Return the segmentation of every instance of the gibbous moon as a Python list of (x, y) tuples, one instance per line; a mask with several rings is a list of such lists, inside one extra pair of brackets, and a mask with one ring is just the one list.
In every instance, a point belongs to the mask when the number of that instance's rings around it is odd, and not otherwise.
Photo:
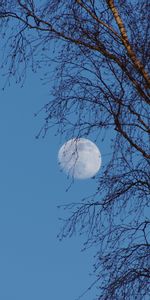
[(65, 143), (60, 149), (58, 153), (58, 161), (60, 165), (60, 167), (65, 173), (71, 177), (78, 179), (87, 179), (92, 177), (99, 171), (101, 164), (101, 156), (100, 152), (98, 148), (93, 142), (88, 139), (82, 138), (73, 138)]

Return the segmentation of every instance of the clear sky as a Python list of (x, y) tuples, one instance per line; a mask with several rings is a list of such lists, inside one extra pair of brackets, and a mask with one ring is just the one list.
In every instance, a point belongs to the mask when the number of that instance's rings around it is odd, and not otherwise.
[[(77, 180), (66, 194), (65, 190), (68, 186), (69, 182), (65, 175), (59, 171), (57, 160), (57, 153), (64, 140), (60, 141), (60, 137), (54, 135), (54, 131), (49, 131), (45, 139), (34, 139), (37, 133), (43, 123), (42, 116), (35, 118), (34, 113), (40, 109), (43, 104), (47, 103), (49, 96), (49, 86), (43, 86), (38, 78), (38, 74), (34, 76), (30, 72), (22, 89), (12, 82), (10, 87), (4, 91), (0, 90), (0, 137), (1, 141), (0, 152), (0, 258), (0, 299), (5, 300), (46, 300), (51, 299), (56, 300), (60, 299), (73, 300), (83, 292), (94, 279), (88, 275), (92, 270), (92, 250), (85, 252), (81, 252), (83, 239), (77, 236), (59, 243), (57, 236), (62, 223), (57, 218), (62, 216), (64, 212), (57, 210), (57, 205), (77, 201), (93, 192), (95, 187), (95, 180)], [(82, 299), (91, 299), (90, 293)], [(1, 78), (1, 89), (3, 85), (2, 76)], [(95, 290), (91, 295), (95, 296)]]

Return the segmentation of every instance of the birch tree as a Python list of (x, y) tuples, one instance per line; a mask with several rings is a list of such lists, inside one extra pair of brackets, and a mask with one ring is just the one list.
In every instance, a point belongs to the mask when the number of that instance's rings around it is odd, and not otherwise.
[(12, 77), (16, 79), (16, 83), (23, 84), (30, 68), (35, 72), (43, 72), (42, 80), (50, 86), (50, 99), (42, 108), (45, 114), (44, 124), (38, 136), (45, 135), (50, 128), (55, 125), (57, 134), (62, 134), (68, 137), (87, 137), (93, 135), (101, 144), (107, 136), (113, 135), (109, 140), (111, 152), (102, 171), (95, 179), (97, 183), (97, 189), (92, 196), (66, 206), (70, 212), (70, 217), (64, 222), (59, 238), (72, 236), (76, 230), (85, 237), (84, 249), (94, 246), (97, 250), (94, 259), (94, 266), (95, 280), (89, 289), (95, 284), (98, 288), (97, 300), (147, 299), (150, 294), (150, 201), (150, 125), (149, 108), (150, 100), (149, 89), (150, 85), (149, 68), (150, 55), (149, 34), (149, 5), (148, 0), (135, 1), (127, 0), (86, 0), (54, 0), (42, 2), (31, 0), (0, 0), (0, 17), (2, 42), (1, 47), (3, 57), (1, 66), (6, 79), (6, 88)]

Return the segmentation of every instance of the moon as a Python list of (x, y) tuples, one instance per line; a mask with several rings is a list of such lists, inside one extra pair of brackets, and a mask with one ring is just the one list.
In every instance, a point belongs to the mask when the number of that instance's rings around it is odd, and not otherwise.
[(73, 138), (63, 144), (58, 153), (58, 161), (61, 169), (68, 175), (73, 178), (80, 179), (87, 179), (92, 177), (96, 175), (96, 174), (99, 170), (101, 166), (101, 154), (98, 148), (95, 143), (94, 143), (88, 139), (82, 138)]

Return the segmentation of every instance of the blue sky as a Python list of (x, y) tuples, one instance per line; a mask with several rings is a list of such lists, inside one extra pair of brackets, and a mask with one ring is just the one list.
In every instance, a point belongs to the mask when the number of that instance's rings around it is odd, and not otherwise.
[[(0, 176), (0, 281), (0, 299), (5, 300), (41, 300), (56, 299), (74, 300), (86, 289), (93, 279), (89, 275), (92, 265), (92, 250), (85, 252), (81, 252), (83, 239), (79, 238), (78, 236), (59, 242), (57, 236), (62, 223), (57, 218), (62, 216), (62, 212), (57, 209), (57, 205), (77, 201), (93, 192), (95, 187), (95, 182), (92, 180), (75, 181), (70, 190), (66, 193), (65, 191), (68, 186), (69, 182), (65, 175), (59, 171), (57, 160), (57, 155), (59, 148), (64, 140), (60, 141), (60, 137), (54, 135), (54, 130), (49, 131), (45, 139), (34, 139), (43, 122), (42, 117), (35, 118), (34, 113), (49, 100), (48, 86), (42, 86), (38, 76), (29, 73), (23, 89), (12, 82), (10, 87), (4, 91), (0, 90), (0, 134), (1, 140), (0, 155), (1, 159)], [(90, 294), (88, 294), (83, 299), (91, 299)], [(1, 88), (4, 85), (1, 79)], [(95, 296), (95, 291), (90, 293)]]

